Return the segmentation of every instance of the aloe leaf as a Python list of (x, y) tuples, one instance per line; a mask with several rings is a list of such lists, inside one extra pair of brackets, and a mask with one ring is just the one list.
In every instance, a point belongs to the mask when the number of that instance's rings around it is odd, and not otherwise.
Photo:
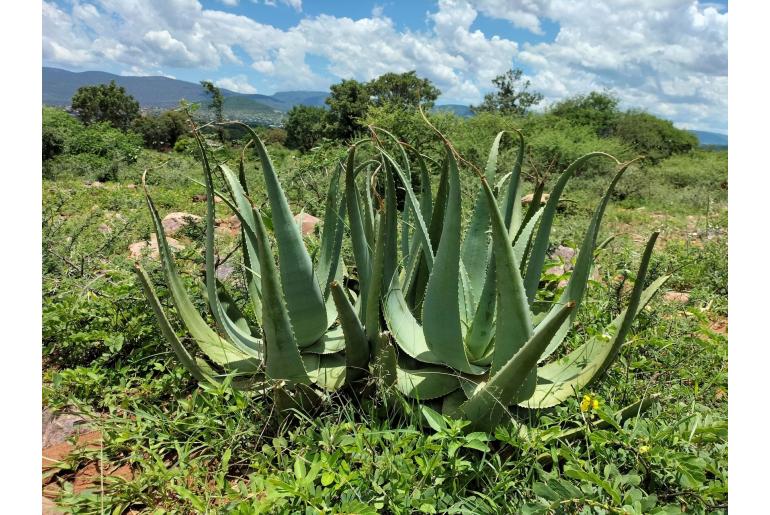
[(649, 240), (645, 249), (628, 306), (608, 327), (604, 334), (611, 335), (604, 338), (594, 337), (562, 358), (538, 368), (538, 384), (532, 397), (521, 405), (531, 408), (546, 408), (559, 404), (598, 377), (602, 375), (615, 359), (637, 313), (645, 307), (670, 276), (662, 276), (652, 283), (647, 289), (643, 288), (652, 252), (658, 233), (654, 233)]
[(341, 326), (337, 326), (327, 331), (318, 341), (311, 345), (302, 349), (302, 354), (321, 354), (321, 355), (338, 353), (346, 349), (346, 339)]
[[(517, 258), (510, 243), (508, 232), (492, 191), (486, 180), (481, 179), (491, 213), (495, 266), (495, 274), (497, 285), (497, 319), (495, 333), (495, 347), (490, 373), (494, 375), (532, 336), (532, 324), (521, 278)], [(530, 375), (533, 388), (535, 378), (533, 369)]]
[(531, 245), (533, 230), (542, 215), (544, 209), (538, 209), (535, 213), (524, 222), (514, 242), (514, 253), (520, 261), (519, 265), (520, 269), (523, 269), (526, 262), (528, 253)]
[[(327, 192), (324, 216), (316, 272), (322, 291), (323, 298), (327, 299), (329, 295), (329, 285), (334, 279), (338, 265), (342, 240), (342, 233), (344, 229), (343, 218), (345, 210), (344, 198), (341, 202), (338, 198), (339, 182), (342, 166), (338, 165), (331, 177)], [(333, 321), (335, 317), (326, 317), (329, 322)]]
[(462, 332), (459, 301), (461, 217), (461, 199), (459, 173), (455, 159), (450, 148), (447, 148), (449, 163), (449, 192), (442, 233), (433, 268), (429, 278), (424, 300), (422, 322), (425, 339), (433, 353), (444, 363), (462, 372), (471, 373), (479, 373), (478, 368), (470, 364), (466, 355)]
[(442, 401), (441, 414), (453, 418), (461, 418), (462, 415), (459, 410), (460, 407), (467, 399), (462, 389), (458, 389), (445, 396)]
[(254, 215), (257, 231), (257, 247), (258, 255), (262, 268), (262, 290), (264, 298), (263, 311), (263, 330), (265, 337), (265, 355), (266, 374), (269, 379), (285, 380), (295, 383), (309, 384), (310, 380), (304, 367), (292, 328), (287, 307), (283, 298), (273, 255), (262, 219), (261, 214), (255, 210)]
[(238, 124), (245, 128), (250, 134), (261, 161), (263, 174), (272, 216), (273, 230), (278, 246), (281, 283), (284, 296), (297, 344), (301, 347), (308, 346), (318, 340), (328, 328), (324, 299), (313, 269), (312, 262), (303, 242), (301, 233), (295, 222), (271, 161), (264, 144), (251, 127), (244, 124)]
[[(388, 238), (386, 234), (388, 224), (386, 215), (381, 215), (379, 221), (377, 235), (375, 242), (375, 249), (370, 280), (368, 286), (366, 293), (366, 301), (364, 323), (369, 341), (373, 342), (379, 336), (379, 319), (381, 299), (380, 300), (384, 271), (384, 266), (386, 249), (385, 248)], [(395, 242), (392, 242), (394, 254), (396, 251), (395, 246)]]
[(442, 397), (458, 389), (459, 383), (456, 372), (449, 368), (436, 366), (421, 367), (416, 369), (405, 367), (400, 363), (396, 370), (397, 376), (396, 387), (400, 392), (408, 397), (418, 400), (429, 400)]
[[(438, 247), (440, 240), (448, 196), (449, 184), (449, 168), (448, 159), (445, 159), (441, 166), (441, 173), (435, 201), (433, 203), (433, 211), (430, 219), (429, 234), (430, 241), (434, 249)], [(416, 275), (409, 288), (405, 297), (416, 313), (420, 313), (425, 290), (428, 281), (429, 271), (425, 263), (424, 257), (420, 255), (420, 261), (417, 266)]]
[(345, 358), (341, 353), (321, 355), (302, 353), (302, 360), (308, 376), (313, 383), (326, 390), (331, 391), (337, 390), (345, 384), (346, 368)]
[(560, 198), (566, 184), (582, 164), (595, 157), (605, 157), (617, 162), (613, 156), (602, 152), (592, 152), (579, 158), (569, 165), (559, 178), (545, 206), (539, 227), (534, 240), (524, 280), (525, 289), (528, 302), (532, 305), (539, 283), (547, 251), (553, 221)]
[[(587, 229), (574, 267), (569, 281), (557, 303), (559, 304), (571, 301), (576, 303), (576, 309), (556, 334), (543, 355), (542, 359), (547, 358), (559, 347), (568, 333), (577, 313), (583, 298), (594, 262), (594, 252), (599, 229), (608, 203), (615, 186), (630, 164), (629, 162), (619, 169), (612, 180), (594, 213)], [(556, 308), (554, 307), (546, 318), (552, 316)]]
[(161, 332), (169, 343), (174, 353), (185, 368), (200, 382), (219, 383), (214, 378), (214, 372), (210, 367), (206, 368), (200, 366), (180, 341), (172, 327), (165, 313), (149, 278), (143, 268), (136, 262), (135, 270), (139, 278), (144, 291), (145, 295), (155, 314), (159, 324)]
[[(369, 240), (367, 238), (360, 209), (361, 203), (355, 183), (355, 145), (349, 151), (345, 167), (345, 197), (351, 236), (352, 248), (360, 285), (361, 299), (361, 306), (364, 311), (368, 305), (367, 292), (370, 286), (370, 278), (372, 271)], [(364, 319), (365, 311), (360, 314)]]
[(520, 391), (525, 384), (530, 371), (534, 369), (540, 355), (561, 323), (569, 314), (575, 305), (567, 303), (559, 312), (559, 316), (540, 326), (525, 345), (503, 366), (480, 388), (462, 405), (460, 409), (467, 419), (471, 421), (471, 428), (493, 428), (501, 419), (514, 399), (520, 397)]
[(513, 168), (506, 192), (503, 198), (503, 202), (501, 208), (505, 226), (509, 233), (516, 234), (516, 230), (513, 230), (514, 222), (517, 228), (520, 222), (514, 220), (516, 214), (520, 213), (521, 204), (518, 198), (520, 187), (520, 178), (524, 154), (524, 138), (520, 131), (514, 130), (518, 138), (518, 152), (516, 161)]
[(430, 179), (430, 175), (422, 155), (418, 152), (416, 152), (416, 160), (419, 168), (420, 186), (420, 209), (425, 223), (429, 225), (431, 223), (432, 207), (432, 196)]
[(465, 338), (465, 344), (471, 363), (482, 366), (480, 360), (490, 346), (495, 333), (495, 320), (497, 301), (496, 263), (494, 257), (494, 248), (489, 248), (487, 254), (487, 272), (484, 284), (480, 293), (480, 297), (476, 303), (476, 308), (469, 328)]
[[(406, 188), (406, 198), (412, 213), (415, 218), (415, 230), (421, 242), (421, 246), (426, 263), (429, 271), (432, 270), (434, 259), (433, 247), (430, 242), (429, 232), (421, 213), (419, 203), (411, 187)], [(381, 154), (389, 164), (391, 169), (401, 181), (404, 185), (411, 185), (411, 180), (410, 182), (401, 168), (392, 156), (382, 149), (379, 150)]]
[[(486, 275), (488, 262), (488, 249), (490, 245), (489, 230), (490, 219), (488, 204), (482, 187), (480, 185), (475, 200), (470, 222), (466, 231), (462, 246), (462, 260), (467, 270), (472, 294), (475, 298), (479, 298)], [(493, 182), (497, 168), (498, 156), (500, 143), (505, 131), (500, 131), (495, 138), (489, 153), (485, 171), (485, 177), (490, 184)]]
[(331, 286), (331, 293), (336, 304), (340, 319), (340, 326), (344, 334), (346, 344), (345, 355), (347, 371), (345, 380), (350, 383), (362, 377), (366, 374), (370, 353), (369, 344), (363, 327), (354, 309), (339, 283), (335, 282)]
[[(245, 247), (243, 255), (247, 287), (257, 321), (261, 326), (261, 319), (262, 311), (261, 300), (259, 263), (257, 257), (255, 240), (247, 235), (247, 228), (254, 234), (255, 228), (255, 223), (245, 187), (245, 172), (243, 168), (243, 160), (241, 159), (238, 179), (226, 165), (220, 165), (219, 167), (230, 189), (235, 202), (235, 206), (227, 200), (227, 204), (238, 217), (241, 223), (241, 234)], [(215, 192), (222, 199), (222, 194)]]
[(404, 297), (403, 292), (395, 279), (387, 292), (383, 305), (383, 313), (388, 327), (400, 349), (413, 358), (425, 363), (440, 364), (441, 360), (428, 346), (424, 334), (423, 329), (414, 317)]
[(213, 331), (202, 317), (190, 299), (179, 275), (168, 245), (159, 214), (150, 196), (143, 177), (143, 187), (156, 234), (161, 262), (165, 277), (176, 309), (185, 326), (203, 353), (214, 362), (231, 370), (237, 370), (241, 372), (254, 372), (260, 369), (261, 363), (260, 356), (254, 351), (246, 351), (242, 350)]
[[(211, 308), (212, 316), (219, 327), (239, 349), (247, 353), (262, 357), (264, 349), (261, 341), (252, 335), (250, 329), (244, 331), (230, 315), (235, 312), (231, 301), (229, 309), (221, 305), (220, 294), (217, 290), (217, 281), (215, 273), (214, 211), (214, 195), (213, 178), (203, 142), (199, 134), (194, 133), (202, 157), (207, 198), (205, 253), (205, 270), (207, 299)], [(236, 201), (244, 200), (250, 211), (250, 206), (245, 199), (236, 199)], [(242, 318), (242, 314), (235, 313), (236, 318)], [(241, 186), (236, 180), (236, 187)]]

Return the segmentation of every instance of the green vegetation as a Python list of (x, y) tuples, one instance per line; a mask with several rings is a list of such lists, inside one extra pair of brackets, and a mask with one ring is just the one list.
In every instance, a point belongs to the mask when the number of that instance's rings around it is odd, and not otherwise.
[(472, 106), (472, 110), (477, 113), (482, 112), (489, 112), (521, 116), (527, 113), (530, 108), (540, 103), (544, 96), (540, 93), (527, 91), (532, 83), (528, 80), (522, 81), (523, 70), (519, 69), (512, 69), (504, 74), (497, 77), (491, 81), (498, 91), (485, 95), (483, 102), (478, 106)]
[(106, 122), (119, 129), (126, 130), (139, 114), (139, 104), (134, 98), (127, 94), (124, 88), (117, 86), (113, 80), (109, 85), (84, 86), (78, 89), (71, 102), (72, 107), (77, 113), (82, 122), (87, 125), (100, 122)]
[[(617, 336), (608, 330), (638, 292), (663, 282), (666, 293), (640, 308), (614, 363), (601, 378), (549, 409), (509, 408), (516, 422), (477, 432), (466, 415), (443, 416), (441, 404), (423, 398), (420, 403), (398, 392), (398, 371), (444, 366), (412, 360), (396, 340), (396, 391), (384, 387), (388, 373), (372, 381), (382, 386), (372, 391), (354, 385), (330, 392), (286, 386), (282, 403), (314, 402), (315, 412), (276, 410), (272, 395), (262, 390), (233, 388), (254, 374), (222, 378), (224, 384), (197, 383), (172, 350), (144, 293), (127, 246), (152, 238), (154, 224), (140, 181), (147, 168), (147, 189), (160, 216), (178, 210), (205, 217), (171, 235), (180, 244), (171, 251), (181, 285), (192, 303), (181, 312), (161, 261), (149, 252), (139, 260), (176, 337), (192, 358), (218, 371), (176, 320), (196, 315), (213, 329), (228, 316), (241, 329), (269, 344), (271, 334), (253, 301), (251, 284), (268, 294), (253, 265), (242, 266), (250, 251), (277, 251), (272, 295), (289, 287), (282, 274), (292, 256), (278, 234), (291, 232), (267, 167), (254, 143), (241, 153), (251, 134), (227, 128), (237, 144), (217, 142), (215, 132), (201, 134), (210, 151), (202, 154), (194, 138), (181, 136), (173, 153), (141, 148), (144, 137), (100, 124), (86, 126), (64, 111), (44, 108), (43, 255), (43, 403), (46, 408), (81, 413), (104, 435), (102, 448), (78, 450), (52, 471), (52, 480), (63, 485), (56, 502), (68, 512), (272, 513), (317, 512), (390, 513), (724, 513), (727, 509), (727, 153), (669, 147), (654, 162), (635, 162), (611, 190), (616, 163), (590, 160), (576, 170), (560, 197), (549, 198), (554, 217), (542, 266), (528, 278), (537, 289), (532, 306), (549, 307), (573, 295), (587, 260), (595, 263), (560, 349), (539, 366), (557, 370), (560, 357)], [(518, 117), (485, 112), (466, 119), (446, 113), (427, 114), (429, 121), (452, 141), (457, 173), (451, 172), (445, 146), (415, 110), (369, 105), (358, 120), (361, 137), (377, 136), (378, 144), (357, 144), (355, 162), (376, 161), (359, 169), (355, 183), (372, 265), (381, 240), (382, 262), (397, 277), (410, 266), (420, 278), (428, 258), (413, 238), (421, 231), (416, 214), (422, 214), (436, 262), (454, 238), (485, 235), (483, 248), (494, 250), (495, 234), (472, 233), (481, 184), (476, 170), (486, 170), (491, 142), (500, 131), (520, 129), (525, 138), (520, 188), (512, 197), (552, 192), (569, 162), (586, 153), (604, 149), (624, 162), (639, 154), (627, 136), (600, 131), (605, 116), (582, 113), (577, 109)], [(309, 257), (313, 271), (333, 271), (327, 228), (338, 224), (350, 143), (325, 132), (304, 150), (289, 149), (290, 129), (254, 129), (265, 144), (291, 215), (304, 211), (322, 219), (321, 230), (304, 236), (294, 250)], [(349, 299), (364, 331), (392, 329), (390, 314), (368, 325), (362, 295), (366, 281), (347, 212), (339, 255), (345, 279), (336, 283), (343, 292), (358, 293), (359, 304)], [(494, 197), (505, 199), (520, 152), (518, 139), (503, 135), (490, 185)], [(226, 193), (241, 186), (265, 223), (261, 239), (250, 241), (245, 222), (234, 233), (221, 230), (236, 212), (247, 213), (241, 196)], [(72, 486), (88, 463), (131, 466), (133, 478), (105, 477), (103, 484), (82, 492)], [(534, 241), (546, 216), (536, 201), (520, 206), (523, 221), (532, 213)], [(416, 294), (403, 299), (429, 339), (431, 330)], [(375, 228), (393, 226), (411, 245), (378, 239)], [(443, 201), (455, 223), (434, 227), (429, 218)], [(639, 272), (649, 234), (662, 231), (644, 274)], [(424, 154), (425, 175), (413, 150), (368, 125), (383, 127)], [(109, 183), (86, 185), (115, 161), (119, 164)], [(228, 202), (195, 201), (208, 188), (221, 192)], [(591, 223), (603, 196), (609, 195), (601, 225)], [(557, 253), (561, 245), (579, 250), (574, 264)], [(336, 291), (322, 272), (321, 301)], [(460, 306), (461, 298), (435, 294), (435, 301)], [(317, 362), (348, 359), (337, 351)], [(649, 124), (650, 134), (669, 130), (662, 124)], [(301, 365), (316, 358), (303, 346)], [(132, 152), (109, 152), (128, 141)], [(431, 212), (409, 206), (426, 204), (430, 190)], [(292, 333), (314, 333), (319, 323)], [(288, 299), (285, 311), (291, 324), (293, 307)], [(326, 374), (323, 381), (339, 381), (342, 375)], [(347, 360), (336, 369), (347, 379)], [(404, 185), (409, 184), (418, 204), (413, 204)], [(212, 174), (202, 173), (205, 154)], [(624, 410), (641, 402), (646, 411)], [(598, 252), (580, 252), (598, 243)], [(212, 231), (214, 247), (205, 242)]]

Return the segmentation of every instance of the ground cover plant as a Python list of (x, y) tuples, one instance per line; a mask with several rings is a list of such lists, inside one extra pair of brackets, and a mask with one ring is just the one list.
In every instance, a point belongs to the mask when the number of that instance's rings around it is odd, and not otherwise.
[[(258, 316), (249, 291), (249, 270), (238, 264), (249, 250), (238, 231), (226, 231), (233, 210), (207, 193), (200, 153), (193, 149), (183, 152), (139, 151), (135, 162), (122, 162), (115, 180), (97, 185), (71, 168), (44, 181), (44, 405), (47, 410), (80, 413), (102, 434), (102, 446), (75, 452), (49, 474), (60, 507), (74, 513), (130, 512), (207, 513), (341, 512), (532, 513), (663, 513), (727, 511), (726, 224), (726, 153), (699, 151), (629, 168), (611, 193), (606, 188), (613, 178), (607, 170), (580, 170), (554, 202), (554, 221), (534, 300), (544, 303), (562, 298), (579, 265), (555, 253), (559, 246), (581, 249), (598, 204), (610, 194), (596, 241), (615, 235), (597, 254), (580, 308), (562, 345), (568, 352), (591, 340), (605, 342), (607, 329), (626, 307), (635, 287), (648, 288), (669, 275), (661, 296), (640, 310), (615, 363), (602, 379), (550, 409), (510, 411), (532, 431), (525, 434), (509, 423), (487, 432), (470, 428), (462, 417), (443, 417), (441, 404), (404, 402), (394, 395), (333, 393), (319, 401), (323, 408), (309, 417), (301, 410), (280, 413), (265, 391), (233, 388), (234, 377), (219, 385), (196, 382), (171, 350), (142, 291), (142, 278), (135, 274), (129, 243), (151, 240), (153, 221), (141, 185), (142, 172), (148, 167), (147, 187), (160, 214), (178, 210), (203, 217), (172, 236), (184, 247), (171, 251), (195, 310), (214, 328), (217, 324), (206, 298), (206, 215), (211, 211), (217, 252), (212, 256), (215, 271), (233, 270), (222, 282), (247, 321)], [(343, 199), (347, 145), (332, 141), (302, 154), (272, 143), (267, 146), (292, 215), (303, 211), (326, 221), (329, 185), (339, 180), (337, 213)], [(490, 143), (509, 120), (488, 115), (467, 122), (441, 114), (429, 117), (438, 127), (474, 124), (473, 140), (457, 140), (461, 234), (467, 234), (480, 183), (472, 168), (486, 169)], [(212, 170), (223, 164), (237, 183), (241, 157), (248, 197), (263, 214), (270, 249), (277, 250), (279, 274), (285, 253), (273, 237), (278, 222), (258, 155), (218, 141), (215, 132), (207, 135)], [(403, 211), (409, 212), (408, 244), (417, 231), (408, 196), (398, 189), (397, 172), (386, 158), (368, 171), (383, 182), (373, 192), (372, 255), (376, 254), (378, 198), (395, 200), (399, 236)], [(173, 322), (179, 316), (161, 264), (150, 248), (141, 262), (163, 308)], [(544, 165), (528, 150), (523, 157), (519, 197), (535, 192), (538, 179), (545, 179), (544, 192), (552, 192), (560, 174), (537, 175)], [(361, 292), (358, 262), (347, 219), (340, 249), (345, 291)], [(450, 178), (441, 161), (442, 141), (425, 145), (423, 153), (439, 162), (425, 166), (433, 197)], [(77, 480), (90, 462), (107, 469), (128, 464), (133, 472), (131, 478), (106, 476), (83, 490)], [(502, 141), (496, 184), (515, 167), (517, 145)], [(302, 238), (309, 256), (318, 260), (325, 253), (324, 222), (319, 233)], [(400, 146), (381, 131), (381, 149), (406, 173)], [(643, 279), (638, 271), (649, 234), (662, 230)], [(407, 268), (410, 249), (396, 244), (398, 272)], [(357, 177), (363, 227), (366, 210), (364, 175)], [(214, 172), (209, 188), (226, 193), (226, 177)], [(360, 159), (384, 157), (372, 146), (360, 146)], [(420, 199), (421, 169), (414, 165), (415, 198)], [(621, 413), (623, 408), (642, 401), (646, 412)], [(174, 334), (191, 349), (185, 330)], [(377, 332), (389, 327), (383, 312)], [(521, 206), (523, 219), (533, 204)], [(298, 176), (311, 187), (296, 186)], [(389, 221), (385, 206), (379, 220)]]

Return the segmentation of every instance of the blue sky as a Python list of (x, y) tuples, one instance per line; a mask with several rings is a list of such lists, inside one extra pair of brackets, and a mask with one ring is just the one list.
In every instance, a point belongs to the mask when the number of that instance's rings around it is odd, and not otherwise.
[(638, 107), (673, 120), (680, 127), (727, 132), (727, 3), (680, 0), (416, 0), (405, 1), (251, 0), (48, 0), (43, 2), (43, 64), (77, 71), (97, 69), (125, 75), (165, 75), (189, 81), (212, 80), (224, 88), (247, 93), (268, 93), (297, 89), (322, 90), (346, 77), (367, 81), (385, 72), (414, 70), (433, 81), (442, 92), (439, 103), (478, 103), (491, 88), (491, 79), (512, 67), (522, 68), (536, 90), (545, 94), (545, 105), (572, 95), (608, 88), (620, 97), (623, 107)]

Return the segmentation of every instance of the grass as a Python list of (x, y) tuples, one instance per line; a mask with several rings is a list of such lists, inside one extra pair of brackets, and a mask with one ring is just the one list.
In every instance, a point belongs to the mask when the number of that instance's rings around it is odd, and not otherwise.
[[(43, 301), (44, 407), (84, 413), (103, 434), (103, 448), (73, 454), (57, 476), (63, 488), (57, 502), (69, 513), (324, 513), (671, 513), (727, 512), (727, 339), (726, 192), (719, 186), (726, 177), (726, 153), (696, 153), (630, 172), (608, 211), (603, 236), (619, 235), (597, 259), (601, 280), (593, 283), (579, 315), (575, 341), (600, 331), (622, 307), (623, 292), (649, 232), (664, 227), (648, 280), (672, 272), (669, 289), (690, 294), (685, 304), (657, 299), (640, 315), (616, 365), (588, 394), (599, 400), (598, 409), (583, 412), (577, 397), (527, 423), (538, 428), (537, 437), (523, 437), (508, 427), (489, 434), (462, 432), (462, 422), (445, 422), (439, 431), (424, 430), (412, 408), (387, 395), (372, 399), (328, 398), (318, 414), (279, 419), (262, 393), (198, 386), (170, 355), (132, 273), (127, 244), (150, 237), (150, 220), (138, 184), (143, 167), (157, 167), (150, 177), (158, 209), (203, 214), (204, 204), (192, 201), (201, 189), (184, 177), (199, 177), (198, 165), (190, 155), (144, 151), (135, 163), (121, 166), (116, 181), (95, 187), (65, 168), (43, 183)], [(306, 173), (333, 162), (340, 149), (330, 146), (302, 156), (284, 150), (277, 152), (292, 206), (315, 214), (325, 175)], [(579, 177), (568, 189), (569, 203), (557, 222), (554, 243), (576, 246), (605, 177)], [(132, 465), (133, 480), (106, 477), (102, 488), (76, 493), (72, 487), (74, 471), (91, 461)], [(200, 228), (190, 227), (180, 238), (188, 247), (178, 254), (190, 286), (197, 288), (201, 254), (193, 242)], [(658, 395), (650, 410), (619, 425), (608, 414), (646, 395)], [(556, 440), (548, 436), (563, 428), (581, 428), (578, 438)], [(257, 174), (251, 173), (253, 191), (261, 191)], [(159, 274), (158, 265), (148, 260), (149, 273)], [(220, 159), (233, 158), (224, 148)]]

